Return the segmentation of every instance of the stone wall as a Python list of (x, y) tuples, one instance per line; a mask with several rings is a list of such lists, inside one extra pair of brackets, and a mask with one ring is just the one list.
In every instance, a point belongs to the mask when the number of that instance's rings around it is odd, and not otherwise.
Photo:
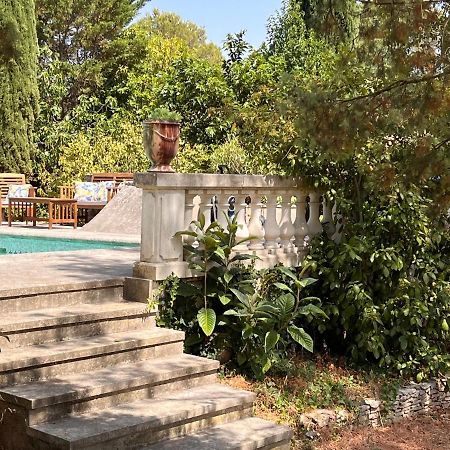
[[(444, 379), (421, 383), (414, 383), (399, 389), (395, 400), (386, 417), (387, 421), (391, 420), (395, 421), (406, 417), (410, 417), (433, 410), (445, 408), (450, 408), (450, 393), (446, 387), (448, 381)], [(382, 424), (382, 414), (383, 404), (379, 401), (372, 399), (365, 399), (360, 407), (359, 414), (359, 419), (360, 423), (367, 424), (375, 427)]]

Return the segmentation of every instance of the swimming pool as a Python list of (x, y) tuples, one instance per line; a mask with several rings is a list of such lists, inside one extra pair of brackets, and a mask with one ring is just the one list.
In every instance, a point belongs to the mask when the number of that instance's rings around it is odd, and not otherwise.
[(9, 254), (32, 253), (45, 252), (68, 251), (78, 250), (101, 249), (137, 248), (140, 244), (132, 243), (88, 240), (75, 239), (53, 238), (29, 236), (24, 236), (0, 234), (0, 255)]

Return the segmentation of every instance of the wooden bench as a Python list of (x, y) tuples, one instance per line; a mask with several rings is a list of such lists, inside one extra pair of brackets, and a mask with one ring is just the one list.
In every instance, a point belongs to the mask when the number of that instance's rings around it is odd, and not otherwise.
[[(85, 177), (85, 182), (114, 182), (113, 186), (107, 189), (107, 197), (106, 202), (90, 202), (86, 201), (82, 202), (78, 201), (78, 210), (80, 213), (80, 218), (86, 223), (110, 201), (114, 197), (118, 190), (120, 183), (127, 181), (133, 181), (133, 173), (127, 172), (108, 172), (104, 173), (96, 173), (90, 174)], [(67, 185), (65, 186), (60, 186), (60, 199), (74, 199), (75, 187)]]
[(113, 172), (109, 173), (96, 173), (90, 174), (85, 177), (85, 181), (95, 182), (106, 181), (113, 181), (119, 183), (126, 181), (133, 181), (134, 174), (130, 172), (116, 172), (118, 173)]

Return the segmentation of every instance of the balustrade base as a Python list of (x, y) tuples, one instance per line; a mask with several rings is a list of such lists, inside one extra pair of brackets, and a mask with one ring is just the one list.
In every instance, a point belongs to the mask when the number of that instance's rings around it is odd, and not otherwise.
[(157, 281), (162, 281), (172, 274), (180, 278), (188, 278), (194, 276), (188, 266), (188, 262), (182, 261), (170, 261), (168, 262), (157, 263), (143, 262), (135, 262), (133, 269), (133, 276), (137, 278), (152, 280)]
[[(135, 262), (133, 270), (133, 277), (129, 277), (125, 279), (124, 290), (124, 297), (128, 300), (132, 301), (147, 302), (148, 299), (153, 297), (154, 292), (158, 289), (160, 283), (170, 275), (174, 275), (180, 278), (194, 278), (202, 275), (188, 268), (188, 262), (178, 262), (173, 262), (156, 263), (142, 262)], [(295, 267), (299, 265), (306, 255), (306, 251), (286, 253), (283, 248), (273, 249), (270, 253), (266, 250), (249, 250), (243, 253), (258, 256), (257, 260), (242, 262), (247, 265), (253, 263), (256, 270), (269, 269), (281, 264), (287, 267)]]

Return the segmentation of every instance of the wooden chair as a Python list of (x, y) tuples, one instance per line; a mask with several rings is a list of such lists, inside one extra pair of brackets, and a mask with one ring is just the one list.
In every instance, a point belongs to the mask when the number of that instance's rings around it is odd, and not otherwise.
[(0, 215), (0, 220), (1, 222), (5, 216), (6, 220), (6, 212), (8, 208), (8, 201), (7, 197), (10, 185), (21, 184), (25, 184), (25, 175), (16, 173), (0, 173), (0, 202), (1, 206)]

